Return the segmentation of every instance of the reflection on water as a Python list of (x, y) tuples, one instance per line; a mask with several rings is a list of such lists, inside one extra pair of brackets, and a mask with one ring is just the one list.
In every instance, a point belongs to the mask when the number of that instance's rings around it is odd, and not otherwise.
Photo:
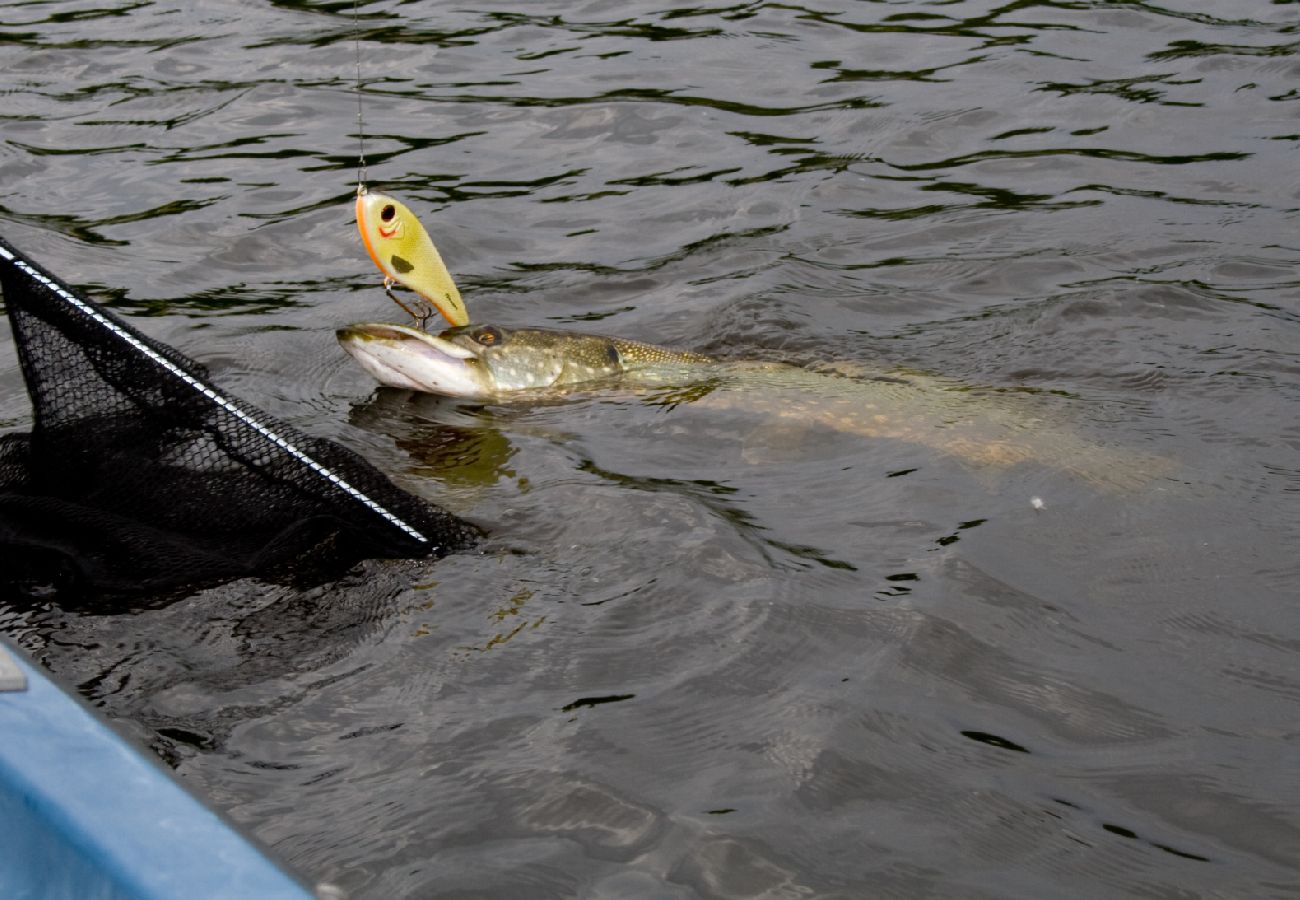
[(353, 405), (348, 420), (355, 426), (392, 437), (396, 446), (411, 457), (410, 473), (419, 477), (439, 480), (455, 486), (492, 486), (502, 478), (513, 478), (515, 473), (508, 464), (515, 451), (505, 431), (491, 423), (459, 411), (451, 399), (383, 387), (367, 401)]
[[(1300, 64), (1293, 4), (1026, 3), (736, 4), (717, 8), (539, 1), (516, 13), (475, 5), (369, 4), (359, 10), (371, 185), (400, 194), (428, 226), (477, 320), (597, 330), (747, 360), (939, 374), (1048, 409), (1066, 432), (1115, 454), (1093, 468), (1109, 478), (1119, 457), (1175, 460), (1180, 474), (1110, 491), (1056, 463), (997, 469), (926, 444), (790, 423), (721, 403), (726, 391), (479, 408), (375, 388), (336, 348), (334, 327), (392, 313), (349, 220), (357, 147), (351, 5), (144, 2), (109, 8), (58, 1), (3, 6), (0, 234), (209, 367), (219, 382), (273, 414), (359, 450), (402, 483), (489, 528), (483, 549), (435, 563), (367, 564), (342, 583), (306, 595), (242, 583), (134, 614), (0, 609), (0, 626), (158, 751), (193, 786), (307, 872), (363, 897), (1144, 896), (1277, 894), (1300, 870), (1300, 825), (1290, 730), (1300, 698), (1295, 662), (1300, 416), (1295, 86)], [(0, 425), (30, 425), (8, 337), (0, 346)], [(994, 421), (954, 394), (956, 418)]]

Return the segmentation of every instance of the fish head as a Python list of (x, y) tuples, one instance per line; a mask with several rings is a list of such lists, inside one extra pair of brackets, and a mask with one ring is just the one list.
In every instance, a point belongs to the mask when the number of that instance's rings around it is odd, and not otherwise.
[(593, 335), (537, 329), (508, 330), (490, 324), (450, 328), (435, 336), (409, 326), (373, 323), (349, 325), (336, 332), (340, 345), (383, 385), (476, 400), (501, 399), (520, 392), (589, 382), (621, 374), (625, 368), (617, 340)]
[(415, 214), (401, 202), (385, 194), (359, 191), (355, 207), (358, 227), (368, 254), (387, 279), (401, 284), (417, 293), (435, 307), (452, 326), (468, 325), (469, 319), (465, 305), (433, 242)]

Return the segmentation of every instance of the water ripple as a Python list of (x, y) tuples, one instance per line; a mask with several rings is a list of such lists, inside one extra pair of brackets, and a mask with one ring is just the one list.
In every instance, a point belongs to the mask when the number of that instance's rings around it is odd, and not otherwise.
[[(311, 595), (240, 584), (158, 610), (80, 614), (49, 608), (0, 609), (0, 625), (181, 770), (187, 781), (305, 870), (361, 896), (825, 896), (1267, 895), (1296, 880), (1293, 755), (1297, 471), (1300, 321), (1294, 6), (1079, 2), (826, 4), (738, 0), (713, 7), (545, 0), (519, 7), (368, 2), (359, 11), (366, 149), (372, 186), (401, 194), (430, 229), (478, 320), (606, 331), (746, 359), (791, 362), (839, 377), (922, 372), (982, 387), (945, 395), (1020, 411), (1027, 430), (1060, 420), (1099, 447), (1178, 460), (1178, 474), (1114, 497), (1047, 465), (998, 475), (880, 434), (869, 439), (697, 401), (708, 387), (645, 398), (588, 396), (550, 405), (464, 404), (376, 388), (335, 346), (334, 326), (397, 316), (349, 221), (358, 143), (351, 3), (51, 3), (4, 6), (0, 234), (209, 368), (217, 382), (312, 433), (343, 440), (412, 490), (471, 518), (492, 534), (480, 552), (439, 561), (373, 564)], [(30, 427), (10, 335), (1, 332), (0, 426)]]

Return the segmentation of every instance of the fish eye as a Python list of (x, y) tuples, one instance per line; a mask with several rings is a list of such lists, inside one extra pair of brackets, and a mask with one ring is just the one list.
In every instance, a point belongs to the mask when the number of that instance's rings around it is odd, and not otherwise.
[(492, 346), (498, 344), (502, 341), (502, 334), (500, 330), (493, 326), (483, 326), (473, 334), (474, 339), (483, 346)]
[(380, 216), (381, 220), (386, 223), (391, 221), (394, 217), (396, 212), (395, 206), (391, 204), (387, 204), (382, 208)]

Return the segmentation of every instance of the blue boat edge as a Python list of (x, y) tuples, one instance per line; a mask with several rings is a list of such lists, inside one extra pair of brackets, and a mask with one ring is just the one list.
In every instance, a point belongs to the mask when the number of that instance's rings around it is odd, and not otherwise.
[(189, 792), (161, 762), (114, 731), (97, 711), (25, 657), (21, 651), (0, 637), (0, 843), (0, 897), (25, 900), (74, 897), (98, 900), (155, 900), (245, 897), (291, 900), (343, 897), (337, 888), (326, 884), (313, 888)]

